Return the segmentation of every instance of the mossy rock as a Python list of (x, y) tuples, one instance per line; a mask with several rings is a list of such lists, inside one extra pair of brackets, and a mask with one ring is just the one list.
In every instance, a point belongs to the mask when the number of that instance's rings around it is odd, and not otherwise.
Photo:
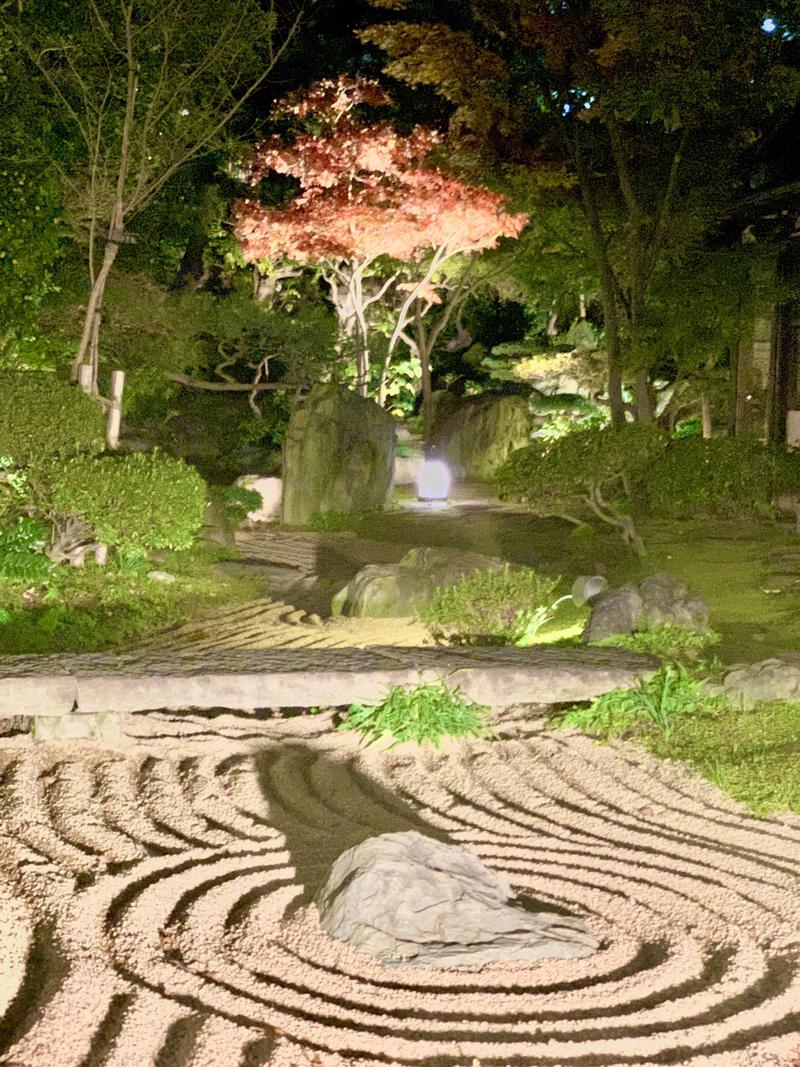
[(395, 420), (372, 400), (364, 398), (336, 384), (324, 384), (314, 388), (292, 414), (283, 447), (283, 521), (288, 524), (305, 525), (315, 516), (333, 512), (360, 512), (381, 508), (387, 503), (392, 485), (395, 439)]
[(529, 444), (532, 424), (527, 398), (522, 396), (498, 396), (484, 395), (465, 399), (434, 435), (434, 441), (440, 454), (444, 455), (458, 476), (477, 481), (489, 481), (506, 461), (511, 452)]

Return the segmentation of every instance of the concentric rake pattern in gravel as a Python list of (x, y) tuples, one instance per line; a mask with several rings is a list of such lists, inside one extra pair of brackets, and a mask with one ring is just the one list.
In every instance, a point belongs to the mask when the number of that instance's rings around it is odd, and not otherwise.
[[(706, 786), (648, 758), (594, 745), (576, 735), (543, 733), (531, 741), (464, 744), (446, 755), (359, 754), (326, 736), (207, 754), (174, 737), (158, 755), (69, 754), (67, 747), (6, 750), (0, 789), (0, 951), (2, 962), (0, 1063), (22, 1067), (259, 1067), (341, 1067), (345, 1064), (588, 1066), (680, 1064), (744, 1067), (797, 1064), (800, 1043), (800, 819), (754, 820)], [(309, 902), (339, 851), (375, 833), (414, 827), (462, 845), (507, 876), (525, 901), (560, 907), (582, 916), (604, 944), (597, 956), (582, 961), (500, 964), (473, 970), (390, 970), (322, 934)]]

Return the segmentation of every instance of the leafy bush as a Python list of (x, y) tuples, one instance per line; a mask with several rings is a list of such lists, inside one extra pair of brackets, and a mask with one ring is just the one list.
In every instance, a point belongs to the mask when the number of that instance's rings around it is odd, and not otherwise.
[(686, 666), (668, 664), (647, 680), (630, 690), (613, 690), (598, 697), (587, 707), (575, 707), (558, 716), (555, 721), (558, 725), (576, 727), (604, 738), (618, 736), (636, 726), (647, 724), (654, 726), (666, 739), (670, 736), (676, 721), (688, 715), (718, 709), (726, 702), (721, 698), (708, 695), (703, 688), (702, 681), (693, 676)]
[(650, 506), (654, 513), (674, 517), (684, 517), (707, 512), (732, 515), (746, 511), (764, 512), (769, 509), (773, 496), (783, 491), (800, 488), (800, 461), (798, 457), (784, 450), (771, 449), (759, 443), (738, 438), (721, 438), (703, 439), (697, 435), (674, 440), (646, 475), (646, 489)]
[(498, 645), (513, 644), (529, 636), (534, 626), (537, 630), (546, 619), (541, 617), (542, 610), (549, 612), (552, 605), (553, 595), (561, 579), (543, 576), (528, 568), (513, 570), (508, 565), (501, 571), (475, 571), (455, 585), (438, 589), (431, 602), (421, 613), (422, 620), (437, 640), (445, 639), (460, 645)]
[(12, 526), (0, 532), (0, 578), (30, 584), (38, 583), (47, 579), (53, 566), (43, 552), (49, 533), (49, 525), (31, 518), (21, 518)]
[(0, 455), (0, 520), (6, 520), (23, 509), (29, 500), (30, 488), (27, 476), (15, 463), (12, 457)]
[(625, 506), (629, 491), (638, 478), (662, 455), (667, 443), (667, 436), (655, 425), (632, 423), (619, 428), (591, 428), (549, 441), (537, 441), (512, 453), (495, 476), (494, 483), (500, 497), (525, 500), (538, 514), (563, 516), (578, 524), (582, 517), (577, 513), (588, 509), (595, 517), (619, 530), (626, 543), (643, 556), (644, 548)]
[(347, 712), (347, 718), (338, 728), (359, 730), (371, 743), (386, 735), (393, 737), (396, 743), (411, 741), (420, 744), (428, 740), (438, 747), (442, 737), (460, 738), (472, 736), (482, 738), (491, 735), (486, 719), (488, 708), (465, 699), (458, 689), (450, 689), (442, 682), (407, 689), (401, 686), (392, 687), (384, 701), (376, 705), (351, 705)]
[(19, 465), (34, 465), (50, 455), (68, 456), (83, 450), (97, 453), (103, 446), (105, 418), (99, 405), (79, 389), (47, 372), (2, 370), (0, 374), (0, 454), (11, 457)]
[(238, 485), (231, 485), (224, 488), (220, 494), (225, 510), (227, 520), (235, 527), (239, 526), (247, 518), (248, 514), (261, 508), (263, 504), (262, 495), (255, 490)]
[(720, 635), (713, 631), (699, 633), (674, 625), (669, 624), (630, 634), (616, 634), (595, 643), (599, 645), (609, 647), (620, 647), (643, 653), (650, 654), (673, 663), (695, 663), (703, 659), (721, 640)]
[(181, 461), (156, 453), (150, 454), (137, 453), (128, 455), (79, 456), (49, 470), (48, 496), (56, 513), (80, 517), (100, 540), (123, 551), (165, 548), (181, 549), (189, 547), (203, 522), (206, 506), (205, 483), (193, 469)]

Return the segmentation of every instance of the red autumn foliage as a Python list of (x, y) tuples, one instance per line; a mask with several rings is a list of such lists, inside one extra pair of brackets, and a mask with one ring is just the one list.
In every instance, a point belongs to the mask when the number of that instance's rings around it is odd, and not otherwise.
[(517, 237), (528, 217), (508, 214), (503, 210), (504, 197), (482, 187), (472, 187), (422, 162), (439, 139), (437, 132), (417, 127), (409, 135), (400, 135), (386, 121), (359, 128), (348, 116), (356, 103), (383, 103), (386, 99), (378, 87), (361, 79), (355, 82), (341, 78), (335, 83), (321, 83), (288, 107), (292, 114), (306, 116), (313, 111), (326, 127), (324, 133), (300, 133), (290, 145), (275, 136), (258, 147), (248, 169), (248, 179), (254, 186), (270, 171), (297, 177), (301, 187), (298, 196), (282, 208), (267, 208), (251, 198), (237, 202), (235, 232), (247, 262), (288, 258), (302, 264), (336, 261), (364, 264), (384, 255), (402, 261), (418, 260), (431, 249), (441, 250), (445, 258), (457, 253), (475, 252), (494, 247), (501, 236)]

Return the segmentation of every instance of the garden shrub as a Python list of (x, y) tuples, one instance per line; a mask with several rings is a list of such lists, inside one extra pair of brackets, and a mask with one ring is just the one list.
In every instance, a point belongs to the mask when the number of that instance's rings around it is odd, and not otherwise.
[(561, 577), (546, 577), (527, 567), (513, 570), (508, 566), (498, 571), (477, 570), (454, 585), (438, 589), (431, 602), (421, 613), (421, 618), (435, 639), (463, 645), (500, 645), (513, 644), (524, 638), (537, 614), (550, 608)]
[(49, 533), (49, 524), (30, 518), (21, 518), (15, 523), (0, 532), (0, 579), (33, 584), (46, 580), (52, 570), (53, 565), (44, 553)]
[(263, 506), (263, 500), (261, 495), (258, 491), (239, 485), (234, 484), (226, 487), (218, 494), (225, 511), (226, 519), (234, 528), (240, 526), (251, 512), (257, 511)]
[(769, 448), (757, 442), (732, 437), (704, 439), (698, 436), (688, 436), (671, 442), (664, 454), (647, 472), (643, 481), (652, 513), (672, 517), (688, 517), (705, 513), (733, 515), (748, 511), (764, 513), (769, 510), (772, 498), (781, 492), (800, 489), (800, 458), (785, 450)]
[(590, 428), (551, 440), (540, 440), (512, 453), (495, 476), (494, 483), (500, 497), (526, 501), (537, 514), (561, 516), (579, 525), (587, 509), (595, 517), (619, 530), (624, 540), (640, 554), (644, 554), (644, 548), (627, 511), (627, 502), (630, 491), (645, 470), (657, 461), (666, 447), (667, 438), (663, 431), (651, 424), (630, 423), (622, 427)]
[(438, 747), (442, 737), (488, 737), (490, 733), (486, 717), (489, 709), (465, 698), (457, 688), (451, 690), (442, 682), (431, 684), (423, 684), (410, 689), (399, 686), (392, 687), (384, 700), (376, 705), (353, 704), (348, 709), (346, 719), (338, 728), (358, 730), (372, 743), (385, 735), (393, 737), (396, 743), (411, 741), (420, 744), (428, 740)]
[(100, 406), (81, 390), (47, 372), (0, 370), (0, 455), (11, 457), (18, 465), (33, 466), (50, 455), (72, 455), (81, 451), (96, 452), (103, 448), (105, 417)]
[(576, 727), (606, 739), (618, 736), (637, 726), (653, 726), (664, 738), (669, 738), (677, 722), (688, 716), (718, 709), (726, 705), (725, 698), (710, 695), (704, 688), (702, 679), (695, 677), (687, 667), (673, 663), (664, 666), (650, 678), (629, 690), (612, 690), (594, 699), (589, 706), (576, 706), (556, 716), (556, 725)]
[(49, 470), (48, 496), (56, 513), (80, 517), (100, 540), (127, 553), (161, 548), (182, 549), (189, 547), (203, 522), (206, 508), (205, 484), (197, 472), (182, 461), (156, 453), (136, 453), (127, 455), (79, 456)]

